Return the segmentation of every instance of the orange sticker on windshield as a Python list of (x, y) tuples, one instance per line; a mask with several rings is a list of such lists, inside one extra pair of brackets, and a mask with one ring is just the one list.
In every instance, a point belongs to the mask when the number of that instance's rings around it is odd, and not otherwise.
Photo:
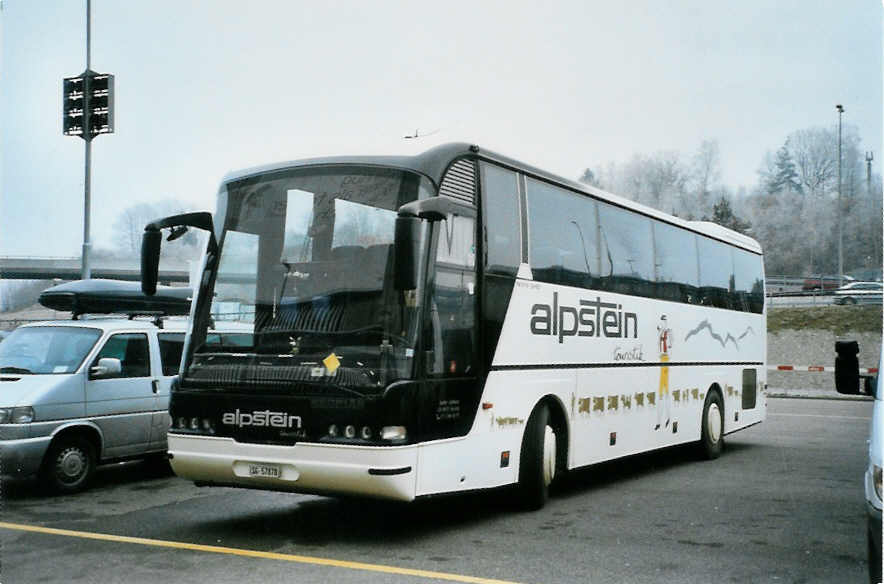
[(333, 353), (326, 357), (323, 361), (323, 363), (329, 372), (333, 374), (340, 366), (340, 362), (337, 356)]

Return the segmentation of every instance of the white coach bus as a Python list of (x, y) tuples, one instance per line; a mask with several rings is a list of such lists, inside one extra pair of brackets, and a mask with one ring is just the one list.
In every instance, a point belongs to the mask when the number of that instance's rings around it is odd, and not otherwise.
[[(176, 235), (190, 224), (211, 231), (177, 387), (172, 390), (168, 441), (174, 472), (199, 484), (326, 494), (354, 494), (408, 501), (428, 495), (516, 485), (527, 506), (543, 506), (551, 482), (567, 470), (682, 443), (697, 443), (705, 457), (718, 457), (725, 435), (765, 420), (766, 338), (762, 250), (754, 240), (714, 224), (685, 221), (465, 143), (443, 145), (414, 157), (334, 157), (266, 166), (227, 175), (219, 190), (216, 214), (200, 213), (166, 218), (146, 226), (142, 257), (143, 285), (149, 294), (155, 282), (162, 228)], [(208, 330), (222, 317), (247, 322), (253, 329), (254, 346), (223, 349), (206, 342)]]

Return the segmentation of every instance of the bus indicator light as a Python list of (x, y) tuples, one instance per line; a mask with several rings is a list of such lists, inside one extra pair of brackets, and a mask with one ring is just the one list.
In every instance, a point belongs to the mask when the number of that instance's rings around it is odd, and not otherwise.
[(505, 468), (509, 466), (510, 452), (511, 451), (502, 451), (501, 453), (500, 462), (500, 466), (501, 468)]

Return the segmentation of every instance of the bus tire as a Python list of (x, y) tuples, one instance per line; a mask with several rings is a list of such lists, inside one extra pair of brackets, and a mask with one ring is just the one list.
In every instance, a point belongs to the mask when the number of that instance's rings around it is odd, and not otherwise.
[(724, 409), (722, 399), (719, 392), (711, 390), (707, 395), (704, 405), (701, 421), (700, 453), (703, 458), (709, 460), (718, 458), (721, 454), (723, 448), (724, 434)]
[(548, 499), (549, 487), (555, 477), (556, 465), (556, 434), (549, 421), (549, 409), (544, 403), (536, 407), (530, 416), (523, 436), (520, 459), (519, 478), (519, 496), (520, 502), (526, 509), (535, 510), (542, 508)]
[(43, 479), (48, 487), (57, 493), (73, 493), (83, 490), (90, 480), (96, 465), (95, 449), (88, 439), (74, 434), (60, 437), (54, 441), (47, 452), (42, 471)]

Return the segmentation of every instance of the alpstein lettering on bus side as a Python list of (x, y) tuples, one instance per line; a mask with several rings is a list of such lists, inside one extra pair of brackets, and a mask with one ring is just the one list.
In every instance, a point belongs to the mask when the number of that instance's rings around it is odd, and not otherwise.
[(260, 427), (287, 428), (301, 428), (301, 420), (300, 416), (290, 415), (284, 412), (275, 412), (267, 410), (262, 411), (242, 412), (238, 409), (234, 412), (227, 412), (222, 415), (222, 423), (226, 425), (231, 425), (239, 427), (249, 426)]
[(554, 292), (552, 304), (537, 303), (532, 306), (531, 311), (530, 329), (532, 334), (557, 336), (560, 344), (564, 342), (564, 338), (572, 336), (618, 338), (637, 338), (637, 315), (633, 312), (623, 311), (620, 304), (603, 302), (599, 296), (594, 300), (581, 299), (578, 307), (559, 304), (558, 292)]

